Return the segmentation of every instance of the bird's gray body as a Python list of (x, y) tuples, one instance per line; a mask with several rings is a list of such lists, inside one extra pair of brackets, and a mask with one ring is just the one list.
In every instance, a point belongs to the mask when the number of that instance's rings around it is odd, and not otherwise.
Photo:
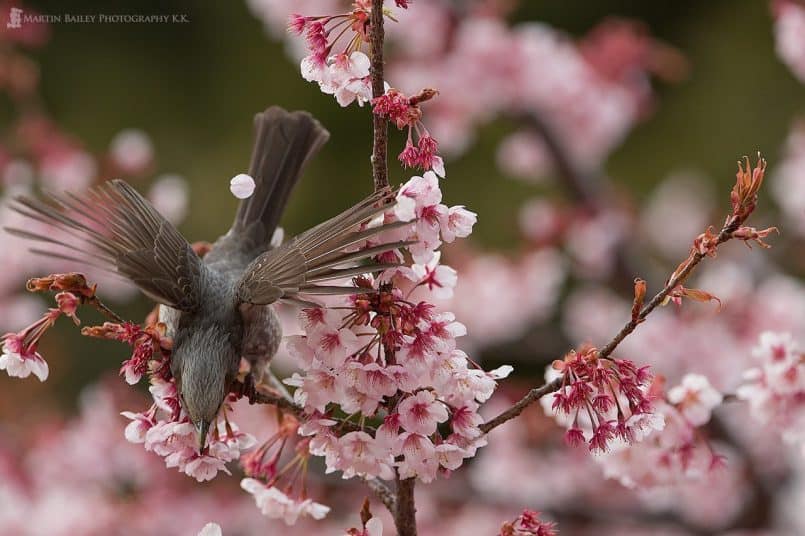
[(171, 367), (185, 412), (198, 428), (201, 445), (238, 373), (241, 357), (252, 364), (252, 381), (259, 383), (280, 342), (282, 330), (273, 305), (277, 300), (317, 307), (306, 296), (356, 293), (356, 286), (329, 286), (324, 283), (392, 267), (372, 260), (374, 256), (409, 244), (405, 242), (383, 243), (355, 251), (354, 246), (407, 223), (392, 223), (366, 229), (366, 223), (389, 208), (395, 194), (388, 190), (374, 193), (353, 207), (272, 249), (271, 240), (292, 190), (306, 162), (323, 146), (330, 134), (309, 114), (272, 107), (255, 116), (256, 137), (249, 172), (256, 184), (254, 194), (240, 203), (231, 229), (217, 240), (202, 260), (178, 230), (132, 187), (123, 181), (110, 181), (81, 194), (46, 195), (47, 202), (18, 196), (14, 209), (33, 220), (51, 225), (70, 237), (62, 241), (25, 229), (7, 229), (10, 233), (48, 245), (48, 249), (35, 252), (79, 262), (114, 272), (130, 280), (160, 305), (160, 316), (173, 340)]
[[(219, 366), (226, 370), (230, 380), (238, 374), (240, 356), (248, 361), (255, 381), (261, 384), (268, 365), (278, 349), (282, 336), (280, 321), (273, 304), (265, 305), (239, 304), (237, 298), (238, 284), (252, 259), (242, 255), (229, 255), (220, 248), (214, 247), (203, 259), (206, 268), (205, 275), (209, 282), (204, 286), (211, 295), (202, 298), (203, 305), (198, 311), (186, 313), (166, 305), (159, 305), (159, 321), (166, 325), (167, 334), (174, 342), (174, 346), (184, 346), (189, 333), (219, 341), (226, 340), (232, 348), (231, 352), (218, 352), (218, 356), (225, 361)], [(181, 374), (182, 364), (180, 358), (171, 360), (175, 375)], [(220, 332), (219, 326), (227, 326), (229, 331), (225, 334)], [(204, 341), (190, 341), (190, 346), (195, 346), (194, 342)]]

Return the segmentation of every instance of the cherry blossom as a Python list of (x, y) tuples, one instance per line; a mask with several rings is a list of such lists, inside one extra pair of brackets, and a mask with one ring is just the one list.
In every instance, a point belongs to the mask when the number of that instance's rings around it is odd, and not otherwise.
[(398, 405), (397, 410), (400, 416), (399, 421), (401, 425), (406, 431), (423, 435), (428, 436), (434, 433), (439, 423), (444, 422), (448, 419), (448, 412), (442, 403), (437, 402), (433, 394), (428, 391), (419, 391), (417, 394), (407, 397)]
[(790, 0), (776, 0), (772, 3), (775, 17), (774, 33), (777, 53), (799, 79), (805, 83), (805, 37), (805, 8), (797, 2)]
[(146, 170), (152, 162), (154, 157), (154, 148), (152, 142), (146, 133), (137, 129), (127, 129), (120, 132), (111, 140), (109, 149), (110, 155), (115, 164), (124, 172), (131, 174), (135, 174), (140, 173)]
[[(43, 383), (49, 375), (49, 368), (47, 363), (37, 351), (37, 346), (41, 338), (55, 323), (59, 316), (65, 314), (77, 320), (75, 316), (75, 305), (72, 294), (63, 291), (59, 300), (59, 308), (51, 308), (38, 320), (18, 333), (8, 333), (3, 336), (3, 349), (0, 358), (0, 370), (5, 370), (10, 377), (27, 378), (32, 373)], [(32, 280), (28, 283), (31, 288), (37, 285), (39, 280)], [(62, 313), (62, 307), (68, 312)]]
[(760, 422), (769, 424), (780, 430), (785, 440), (798, 445), (805, 445), (805, 437), (800, 431), (805, 414), (803, 407), (805, 388), (805, 366), (802, 352), (790, 333), (779, 333), (767, 331), (760, 335), (758, 343), (753, 352), (753, 356), (760, 366), (750, 368), (744, 372), (744, 383), (737, 389), (737, 396), (748, 403), (751, 415)]
[(48, 378), (49, 370), (47, 364), (40, 354), (36, 351), (34, 346), (26, 347), (23, 338), (16, 334), (12, 333), (5, 335), (3, 339), (3, 352), (0, 356), (0, 370), (5, 370), (10, 377), (27, 378), (32, 372), (40, 381), (44, 381)]
[(508, 522), (504, 523), (499, 532), (499, 536), (556, 536), (558, 533), (556, 529), (556, 524), (552, 522), (545, 522), (540, 519), (541, 513), (526, 509), (512, 522)]
[[(579, 444), (583, 436), (587, 440), (591, 451), (606, 452), (610, 446), (610, 442), (616, 438), (626, 443), (640, 440), (645, 421), (643, 416), (653, 413), (651, 398), (648, 393), (649, 383), (652, 376), (649, 367), (638, 367), (628, 360), (599, 359), (597, 348), (586, 346), (577, 351), (571, 351), (564, 358), (553, 363), (552, 368), (562, 379), (562, 386), (552, 397), (549, 410), (556, 412), (562, 422), (567, 424), (566, 442), (571, 445)], [(541, 402), (546, 409), (549, 403), (545, 396)]]
[(224, 536), (221, 527), (217, 523), (210, 522), (204, 526), (197, 536)]
[(439, 264), (440, 256), (438, 253), (425, 265), (415, 264), (411, 267), (411, 279), (419, 285), (425, 285), (436, 300), (443, 300), (451, 298), (453, 294), (453, 290), (457, 282), (457, 274), (456, 270), (448, 266)]
[(244, 478), (241, 482), (241, 487), (247, 492), (253, 495), (257, 506), (263, 514), (268, 517), (281, 519), (288, 525), (294, 525), (300, 516), (308, 516), (314, 519), (323, 519), (329, 511), (329, 507), (316, 503), (309, 499), (298, 501), (292, 499), (287, 495), (275, 487), (270, 487), (253, 478)]
[(720, 405), (724, 396), (712, 387), (707, 377), (697, 374), (687, 374), (680, 385), (676, 386), (668, 391), (668, 401), (677, 406), (685, 418), (694, 426), (700, 426), (706, 424), (710, 419), (712, 410)]

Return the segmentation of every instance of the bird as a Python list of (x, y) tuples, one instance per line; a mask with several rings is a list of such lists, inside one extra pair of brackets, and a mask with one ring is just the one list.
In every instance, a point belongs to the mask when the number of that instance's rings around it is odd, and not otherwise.
[[(203, 453), (209, 431), (236, 379), (242, 357), (251, 364), (252, 381), (259, 384), (281, 342), (282, 330), (274, 304), (284, 301), (306, 307), (319, 307), (316, 296), (364, 293), (368, 289), (356, 287), (355, 276), (383, 271), (399, 264), (376, 262), (376, 256), (411, 244), (403, 240), (356, 248), (386, 231), (400, 227), (404, 222), (387, 223), (371, 227), (365, 225), (388, 210), (395, 201), (395, 192), (388, 187), (373, 193), (357, 204), (278, 246), (271, 242), (292, 191), (307, 163), (329, 139), (329, 132), (309, 113), (272, 106), (254, 117), (255, 138), (248, 174), (256, 181), (253, 194), (240, 202), (231, 228), (201, 258), (177, 229), (145, 198), (124, 180), (109, 180), (82, 193), (44, 193), (41, 197), (15, 196), (12, 208), (27, 218), (54, 228), (58, 233), (43, 233), (21, 228), (6, 228), (10, 234), (48, 245), (47, 249), (30, 249), (35, 253), (77, 262), (123, 276), (159, 305), (159, 320), (165, 323), (173, 344), (170, 369), (176, 383), (181, 406), (197, 430), (198, 450)], [(331, 284), (336, 281), (352, 281), (343, 285)]]

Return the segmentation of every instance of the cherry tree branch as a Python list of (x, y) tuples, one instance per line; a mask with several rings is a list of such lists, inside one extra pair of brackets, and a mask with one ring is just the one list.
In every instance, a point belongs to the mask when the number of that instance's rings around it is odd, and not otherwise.
[(294, 403), (292, 399), (287, 398), (284, 394), (279, 392), (273, 393), (255, 389), (253, 392), (247, 394), (250, 403), (264, 404), (273, 405), (282, 410), (290, 413), (299, 418), (305, 418), (304, 408)]
[(373, 491), (375, 495), (391, 513), (396, 513), (396, 502), (397, 498), (395, 494), (388, 485), (387, 485), (380, 479), (375, 478), (367, 480), (366, 481), (367, 486)]
[(414, 493), (416, 478), (399, 479), (399, 475), (396, 479), (397, 495), (397, 499), (395, 503), (394, 518), (396, 528), (399, 536), (417, 536), (416, 515), (416, 510), (414, 498)]
[[(634, 331), (638, 325), (680, 285), (686, 280), (696, 267), (707, 255), (698, 251), (694, 251), (683, 264), (674, 273), (668, 280), (664, 287), (641, 309), (639, 313), (629, 320), (612, 340), (599, 351), (599, 358), (607, 358), (626, 337)], [(511, 407), (480, 426), (480, 430), (485, 433), (506, 422), (519, 416), (524, 409), (544, 396), (558, 390), (561, 386), (561, 377), (538, 388), (532, 389), (520, 400)], [(729, 217), (714, 241), (714, 248), (732, 238), (733, 233), (740, 227), (745, 218), (735, 217)]]
[(526, 407), (537, 401), (544, 396), (558, 390), (561, 385), (561, 378), (557, 378), (551, 382), (547, 383), (540, 387), (531, 389), (525, 396), (511, 407), (494, 418), (480, 425), (480, 430), (485, 433), (506, 422), (519, 416)]
[[(381, 96), (385, 93), (384, 80), (384, 60), (383, 56), (384, 40), (384, 27), (383, 0), (373, 0), (370, 18), (370, 34), (371, 60), (370, 73), (372, 88), (372, 93), (374, 98)], [(388, 128), (386, 118), (373, 113), (373, 150), (371, 158), (373, 182), (375, 192), (389, 186), (387, 163)]]
[(123, 318), (113, 311), (96, 297), (98, 296), (86, 297), (81, 296), (81, 304), (90, 305), (101, 313), (106, 318), (115, 322), (120, 323), (124, 322)]
[[(656, 307), (663, 303), (668, 296), (677, 286), (682, 284), (706, 255), (697, 251), (690, 255), (684, 266), (677, 270), (660, 292), (656, 294), (648, 304), (643, 307), (638, 315), (630, 320), (610, 342), (599, 351), (599, 357), (604, 358), (609, 356), (626, 337), (634, 331), (638, 324), (642, 322)], [(717, 236), (715, 247), (722, 244), (732, 238), (732, 234), (740, 227), (741, 219), (737, 218), (729, 218)]]
[[(397, 531), (399, 536), (416, 536), (417, 530), (416, 525), (414, 495), (415, 479), (401, 479), (397, 475), (396, 482), (396, 498), (384, 485), (381, 489), (378, 483), (369, 483), (371, 487), (393, 514)], [(384, 23), (383, 0), (373, 0), (370, 18), (370, 30), (371, 64), (370, 73), (373, 97), (380, 97), (385, 93), (384, 80)], [(377, 191), (389, 187), (387, 161), (388, 129), (386, 118), (373, 113), (373, 150), (371, 158), (374, 189)]]

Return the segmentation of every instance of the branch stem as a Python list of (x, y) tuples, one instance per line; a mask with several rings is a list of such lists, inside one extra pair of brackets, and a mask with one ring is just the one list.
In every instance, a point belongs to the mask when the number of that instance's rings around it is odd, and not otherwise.
[[(678, 269), (661, 290), (641, 310), (637, 317), (628, 321), (611, 341), (599, 351), (599, 358), (605, 358), (610, 356), (620, 343), (658, 306), (663, 303), (668, 296), (676, 287), (684, 282), (706, 255), (698, 252), (693, 252), (680, 270)], [(558, 390), (562, 384), (562, 379), (558, 378), (538, 388), (531, 389), (526, 395), (511, 407), (480, 426), (480, 430), (485, 433), (506, 422), (519, 416), (525, 408), (546, 395)], [(743, 222), (741, 218), (729, 217), (716, 238), (716, 246), (728, 241)]]
[[(384, 25), (383, 0), (373, 0), (370, 18), (370, 34), (371, 60), (370, 73), (372, 88), (372, 93), (374, 98), (381, 96), (385, 93), (384, 82), (384, 60), (383, 56), (384, 40)], [(373, 113), (373, 148), (371, 159), (374, 190), (378, 191), (389, 186), (387, 162), (387, 153), (388, 137), (387, 122), (385, 118)]]
[(416, 517), (415, 518), (416, 510), (414, 497), (414, 493), (416, 478), (400, 479), (398, 475), (396, 480), (397, 490), (396, 510), (394, 513), (395, 524), (399, 536), (417, 536)]
[(124, 323), (124, 319), (117, 314), (113, 311), (107, 306), (98, 299), (97, 296), (93, 296), (89, 298), (82, 298), (84, 304), (91, 306), (100, 312), (104, 317), (117, 323)]

